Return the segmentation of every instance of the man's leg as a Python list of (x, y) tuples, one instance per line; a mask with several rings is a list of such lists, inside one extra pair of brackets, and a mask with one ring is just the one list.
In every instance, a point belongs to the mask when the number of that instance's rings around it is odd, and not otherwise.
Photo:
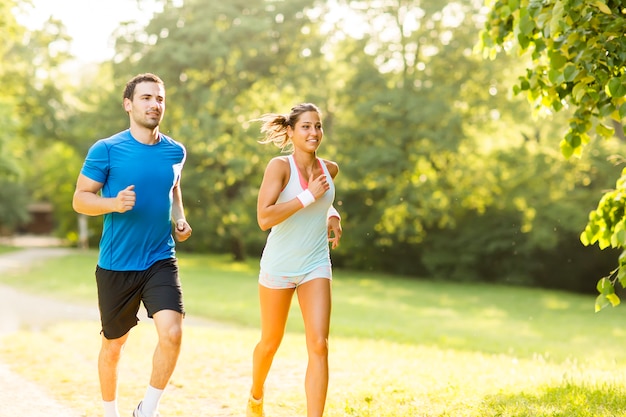
[(169, 310), (162, 310), (154, 314), (153, 318), (158, 334), (158, 343), (153, 356), (153, 366), (150, 384), (157, 389), (164, 389), (169, 381), (177, 362), (180, 351), (182, 338), (182, 327), (183, 315), (177, 311)]
[(182, 325), (183, 315), (177, 311), (171, 310), (161, 310), (153, 315), (153, 319), (155, 324), (158, 336), (158, 343), (153, 356), (153, 364), (150, 383), (140, 407), (143, 414), (147, 417), (152, 417), (156, 414), (161, 396), (168, 383), (175, 368), (180, 352), (182, 337)]
[(117, 407), (115, 403), (117, 396), (118, 368), (119, 361), (125, 344), (128, 337), (128, 332), (123, 336), (116, 339), (107, 339), (102, 335), (101, 347), (98, 359), (98, 369), (102, 398), (103, 402), (110, 404), (108, 412), (104, 417), (116, 417), (118, 415)]

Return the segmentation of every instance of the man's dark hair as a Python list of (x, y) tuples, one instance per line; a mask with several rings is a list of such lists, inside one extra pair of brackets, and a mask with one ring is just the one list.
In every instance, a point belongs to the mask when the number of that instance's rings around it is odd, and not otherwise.
[(128, 99), (132, 100), (134, 93), (135, 88), (137, 84), (144, 82), (153, 82), (164, 86), (164, 82), (156, 75), (151, 73), (144, 73), (134, 76), (126, 85), (123, 95), (123, 99), (129, 98)]

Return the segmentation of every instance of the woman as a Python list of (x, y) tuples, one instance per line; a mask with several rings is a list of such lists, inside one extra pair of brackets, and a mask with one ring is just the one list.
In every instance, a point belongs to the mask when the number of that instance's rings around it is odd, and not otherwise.
[(262, 143), (272, 143), (284, 150), (291, 149), (291, 155), (274, 157), (267, 165), (258, 195), (257, 218), (261, 230), (270, 230), (260, 263), (259, 288), (262, 333), (253, 353), (253, 381), (247, 408), (247, 417), (263, 417), (264, 384), (274, 357), (283, 337), (293, 294), (297, 292), (305, 327), (308, 361), (305, 382), (308, 417), (321, 417), (324, 410), (328, 384), (328, 340), (330, 321), (332, 271), (328, 244), (334, 249), (339, 243), (342, 232), (339, 215), (332, 205), (335, 193), (333, 180), (339, 171), (337, 163), (317, 158), (317, 151), (322, 141), (323, 133), (320, 110), (314, 104), (304, 103), (293, 107), (288, 115), (266, 114), (258, 120), (264, 122), (260, 131), (266, 135)]

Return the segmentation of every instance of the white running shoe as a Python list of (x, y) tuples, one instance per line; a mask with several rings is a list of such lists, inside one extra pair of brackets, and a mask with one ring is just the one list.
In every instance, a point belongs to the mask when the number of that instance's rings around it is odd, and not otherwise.
[[(141, 410), (141, 407), (142, 403), (141, 401), (133, 412), (133, 417), (149, 417), (145, 415)], [(157, 412), (154, 417), (160, 417), (160, 414)]]

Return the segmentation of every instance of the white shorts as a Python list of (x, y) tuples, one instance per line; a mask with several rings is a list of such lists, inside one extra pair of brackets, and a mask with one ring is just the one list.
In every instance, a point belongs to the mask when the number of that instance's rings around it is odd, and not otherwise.
[(292, 289), (301, 285), (314, 279), (320, 278), (332, 280), (332, 269), (330, 265), (325, 265), (316, 268), (307, 274), (292, 276), (284, 276), (272, 275), (262, 270), (260, 272), (258, 281), (260, 285), (272, 289)]

